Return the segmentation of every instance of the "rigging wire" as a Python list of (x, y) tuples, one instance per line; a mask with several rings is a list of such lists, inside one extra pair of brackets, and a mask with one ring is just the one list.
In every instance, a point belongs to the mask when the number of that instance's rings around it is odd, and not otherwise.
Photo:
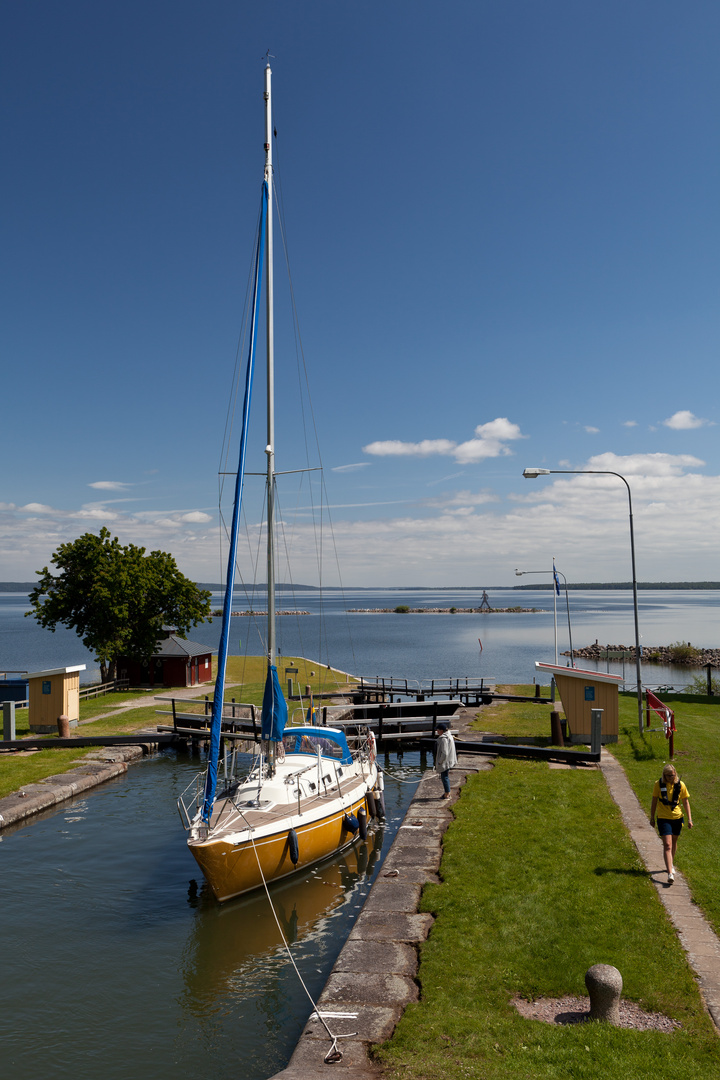
[[(305, 395), (306, 395), (317, 455), (321, 469), (321, 527), (322, 525), (322, 511), (325, 511), (331, 536), (335, 567), (340, 585), (341, 599), (346, 602), (345, 592), (327, 491), (317, 423), (313, 406), (296, 301), (288, 250), (282, 194), (279, 172), (275, 169), (276, 173), (273, 184), (273, 189), (278, 215), (278, 225), (288, 278), (297, 360), (300, 403), (307, 462), (309, 466), (310, 459), (305, 418)], [(316, 536), (316, 550), (319, 560), (319, 574), (321, 597), (321, 606), (324, 599), (322, 592), (322, 572), (323, 532), (321, 528), (319, 541), (317, 537), (317, 520), (313, 511), (313, 526)], [(345, 614), (346, 626), (354, 667), (358, 667), (347, 610)], [(310, 485), (310, 495), (311, 507), (315, 510), (312, 492), (312, 485)]]
[[(236, 349), (231, 385), (234, 389), (229, 397), (221, 446), (220, 460), (218, 470), (218, 505), (220, 521), (227, 535), (227, 526), (223, 519), (221, 504), (225, 485), (225, 477), (228, 471), (228, 464), (232, 434), (240, 388), (242, 382), (241, 359), (245, 351), (245, 344), (250, 323), (250, 311), (254, 272), (254, 263), (253, 244), (250, 244), (251, 255), (247, 278), (243, 311)], [(222, 526), (218, 535), (219, 551), (220, 581), (224, 581), (225, 569), (222, 552)], [(256, 218), (253, 235), (257, 236), (262, 209), (260, 205)]]

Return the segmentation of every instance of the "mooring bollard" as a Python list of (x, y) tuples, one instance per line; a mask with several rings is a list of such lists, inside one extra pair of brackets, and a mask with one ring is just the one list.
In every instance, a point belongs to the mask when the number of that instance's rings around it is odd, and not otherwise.
[(16, 737), (16, 728), (15, 705), (15, 701), (6, 701), (2, 703), (3, 721), (3, 741), (14, 741)]
[(64, 714), (59, 716), (57, 720), (58, 733), (60, 738), (70, 738), (70, 721), (67, 715)]
[(615, 1025), (620, 1023), (619, 1005), (623, 982), (621, 974), (618, 969), (610, 965), (602, 964), (597, 964), (588, 969), (585, 976), (585, 981), (590, 997), (590, 1019), (605, 1021)]
[(601, 749), (602, 713), (603, 709), (591, 709), (591, 753), (600, 753)]

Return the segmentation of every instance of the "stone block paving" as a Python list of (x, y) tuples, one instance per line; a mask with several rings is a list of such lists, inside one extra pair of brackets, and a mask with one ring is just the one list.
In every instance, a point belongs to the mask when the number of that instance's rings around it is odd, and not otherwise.
[(690, 964), (697, 978), (701, 994), (716, 1027), (720, 1030), (720, 942), (710, 925), (694, 902), (682, 874), (676, 868), (674, 885), (669, 884), (663, 858), (662, 843), (633, 791), (622, 767), (612, 755), (603, 749), (600, 764), (611, 795), (620, 809), (623, 820), (652, 879), (659, 896), (677, 932)]

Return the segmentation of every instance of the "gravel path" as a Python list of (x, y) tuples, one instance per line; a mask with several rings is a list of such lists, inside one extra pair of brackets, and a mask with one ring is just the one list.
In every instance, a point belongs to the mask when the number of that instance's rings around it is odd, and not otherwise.
[[(538, 999), (532, 1002), (519, 998), (512, 999), (512, 1004), (524, 1018), (555, 1024), (575, 1024), (589, 1021), (590, 998), (569, 997)], [(641, 1030), (659, 1030), (669, 1033), (681, 1027), (680, 1023), (659, 1013), (648, 1013), (635, 1003), (622, 1001), (619, 1006), (620, 1018), (619, 1027)]]

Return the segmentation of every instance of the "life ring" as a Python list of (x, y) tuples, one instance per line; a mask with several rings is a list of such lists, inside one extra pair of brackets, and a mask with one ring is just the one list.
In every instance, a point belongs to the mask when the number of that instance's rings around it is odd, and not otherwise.
[(368, 745), (369, 759), (371, 763), (375, 761), (376, 757), (376, 742), (374, 734), (371, 730), (368, 735)]

